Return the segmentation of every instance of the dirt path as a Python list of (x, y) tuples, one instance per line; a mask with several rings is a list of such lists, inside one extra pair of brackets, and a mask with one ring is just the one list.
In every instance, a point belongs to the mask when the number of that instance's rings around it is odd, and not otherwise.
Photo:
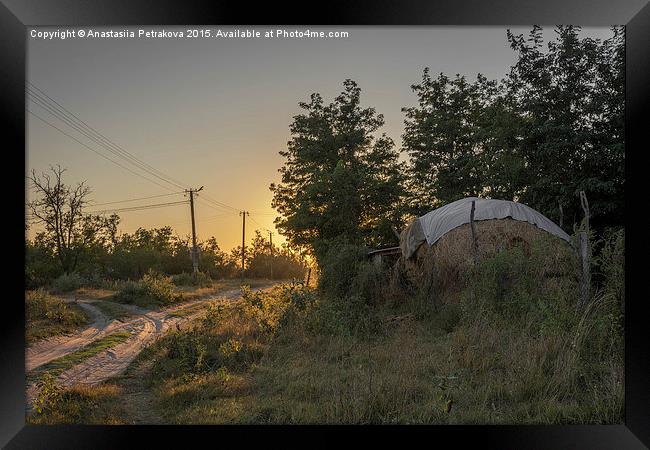
[[(142, 350), (173, 327), (194, 318), (203, 312), (202, 308), (194, 309), (199, 304), (206, 304), (215, 299), (237, 299), (241, 294), (241, 289), (233, 289), (161, 310), (148, 310), (131, 305), (121, 305), (134, 314), (123, 321), (109, 319), (98, 309), (84, 300), (77, 301), (94, 319), (93, 323), (77, 335), (52, 338), (36, 344), (28, 349), (26, 355), (26, 368), (28, 372), (55, 359), (65, 356), (102, 337), (117, 332), (128, 332), (132, 335), (125, 341), (112, 348), (102, 351), (60, 374), (57, 381), (63, 386), (70, 386), (77, 383), (96, 384), (121, 374)], [(36, 394), (36, 387), (32, 384), (27, 387), (27, 402), (30, 406)], [(177, 315), (181, 311), (190, 308), (189, 314)], [(266, 286), (254, 290), (263, 290), (270, 286)]]
[(149, 425), (164, 424), (164, 420), (156, 411), (154, 404), (154, 398), (151, 390), (144, 385), (143, 376), (152, 365), (153, 360), (143, 361), (143, 362), (130, 373), (121, 379), (120, 385), (123, 390), (122, 395), (124, 400), (122, 406), (124, 409), (124, 418), (131, 424), (142, 424)]
[(86, 311), (93, 321), (90, 325), (79, 333), (71, 336), (58, 336), (50, 338), (38, 342), (26, 349), (26, 371), (28, 372), (50, 361), (75, 351), (106, 334), (106, 332), (110, 332), (109, 326), (110, 320), (97, 308), (91, 304), (84, 301), (78, 301), (78, 305)]

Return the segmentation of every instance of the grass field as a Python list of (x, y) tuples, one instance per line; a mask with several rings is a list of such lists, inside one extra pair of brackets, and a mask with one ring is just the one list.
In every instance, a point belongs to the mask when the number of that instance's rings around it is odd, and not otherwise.
[[(528, 253), (515, 249), (485, 259), (468, 274), (471, 281), (454, 294), (454, 302), (442, 299), (434, 303), (420, 292), (398, 295), (386, 285), (381, 291), (354, 281), (348, 295), (338, 298), (300, 284), (285, 284), (265, 293), (244, 289), (240, 301), (212, 301), (200, 317), (162, 337), (138, 356), (124, 376), (104, 385), (71, 395), (67, 401), (84, 408), (94, 401), (105, 412), (92, 415), (127, 424), (144, 420), (174, 424), (614, 424), (623, 423), (624, 399), (622, 311), (624, 292), (616, 271), (602, 272), (603, 286), (586, 305), (579, 303), (576, 279), (570, 275), (560, 277), (538, 270), (537, 251), (545, 252), (542, 246)], [(134, 418), (139, 407), (130, 406), (129, 391), (146, 398), (147, 418)], [(75, 422), (67, 404), (61, 404), (48, 415), (63, 422)], [(375, 283), (371, 265), (359, 269), (362, 279)], [(119, 402), (125, 403), (121, 414)]]

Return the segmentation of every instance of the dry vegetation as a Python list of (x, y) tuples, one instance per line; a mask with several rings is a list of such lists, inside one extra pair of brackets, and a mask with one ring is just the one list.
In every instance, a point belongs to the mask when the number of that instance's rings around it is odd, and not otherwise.
[[(546, 241), (533, 240), (529, 246), (517, 245), (483, 257), (477, 267), (467, 268), (453, 297), (434, 304), (431, 292), (409, 286), (406, 274), (391, 278), (368, 262), (351, 263), (357, 251), (337, 249), (338, 269), (353, 274), (346, 288), (350, 294), (342, 298), (298, 284), (284, 285), (264, 294), (247, 291), (241, 301), (213, 303), (202, 317), (180, 330), (173, 331), (141, 354), (126, 375), (137, 373), (138, 389), (150, 395), (150, 411), (161, 423), (370, 423), (497, 424), (619, 423), (623, 422), (622, 283), (615, 282), (621, 273), (623, 241), (621, 232), (602, 246), (605, 250), (596, 268), (602, 287), (587, 306), (577, 304), (577, 280), (567, 260), (557, 259), (555, 271), (546, 270), (556, 255)], [(121, 398), (117, 395), (103, 407), (107, 418), (133, 423), (128, 413), (116, 419), (113, 415)], [(341, 272), (321, 272), (321, 285), (333, 287), (331, 276), (341, 277)], [(66, 417), (49, 413), (64, 422), (74, 422), (76, 416)], [(123, 379), (113, 383), (122, 390)]]
[(72, 333), (88, 323), (88, 318), (82, 309), (76, 304), (66, 302), (61, 298), (55, 296), (42, 289), (31, 291), (27, 291), (25, 297), (26, 321), (26, 339), (27, 345), (32, 345), (35, 341), (53, 336)]
[[(470, 224), (465, 224), (450, 231), (440, 238), (433, 246), (421, 245), (416, 252), (414, 257), (401, 262), (406, 275), (411, 282), (429, 286), (432, 292), (444, 293), (446, 300), (452, 301), (464, 284), (464, 277), (471, 269), (474, 263), (473, 245)], [(568, 243), (551, 235), (529, 223), (506, 218), (499, 220), (485, 220), (475, 222), (479, 261), (488, 258), (506, 249), (519, 248), (529, 257), (534, 245), (541, 245), (545, 247), (544, 252), (539, 254), (539, 269), (542, 275), (552, 275), (559, 271), (556, 275), (563, 276), (575, 272), (577, 262)]]

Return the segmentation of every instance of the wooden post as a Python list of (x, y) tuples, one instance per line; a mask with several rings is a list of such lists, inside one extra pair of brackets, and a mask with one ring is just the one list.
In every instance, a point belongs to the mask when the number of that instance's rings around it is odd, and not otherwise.
[(309, 267), (306, 281), (305, 286), (309, 286), (310, 277), (311, 273), (311, 267)]
[(582, 272), (581, 275), (581, 284), (582, 302), (585, 304), (590, 300), (590, 284), (591, 280), (590, 271), (591, 255), (589, 239), (589, 222), (590, 216), (589, 207), (586, 195), (584, 191), (579, 191), (580, 199), (582, 208), (585, 216), (584, 219), (584, 230), (579, 233), (578, 238), (579, 239), (578, 246)]
[(396, 237), (398, 241), (398, 244), (400, 241), (400, 235), (395, 226), (391, 225), (391, 229)]
[(478, 246), (476, 232), (474, 217), (475, 215), (475, 201), (472, 201), (471, 207), (470, 218), (470, 222), (472, 237), (472, 245), (474, 256), (474, 263), (478, 265), (479, 259), (478, 250)]
[(581, 264), (581, 286), (582, 300), (583, 304), (588, 303), (590, 296), (590, 254), (588, 234), (583, 231), (578, 234), (579, 253)]
[(589, 232), (589, 222), (590, 216), (589, 207), (586, 195), (584, 191), (580, 191), (579, 195), (580, 195), (581, 206), (582, 206), (585, 217), (584, 219), (585, 221), (585, 230), (588, 234)]

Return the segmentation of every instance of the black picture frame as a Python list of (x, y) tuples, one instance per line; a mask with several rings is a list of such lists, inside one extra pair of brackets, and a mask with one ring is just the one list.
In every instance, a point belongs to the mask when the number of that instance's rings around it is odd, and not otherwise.
[(186, 446), (203, 439), (215, 446), (226, 442), (224, 438), (247, 439), (260, 434), (287, 445), (287, 434), (294, 438), (306, 438), (304, 445), (337, 443), (338, 439), (324, 435), (332, 431), (360, 432), (365, 440), (372, 437), (386, 444), (404, 444), (405, 432), (412, 433), (424, 444), (460, 449), (468, 444), (487, 448), (546, 449), (576, 448), (597, 449), (643, 448), (650, 445), (650, 348), (644, 345), (647, 338), (644, 291), (628, 269), (626, 274), (625, 363), (625, 425), (508, 426), (350, 427), (288, 427), (106, 426), (25, 426), (24, 317), (23, 287), (18, 280), (24, 280), (24, 270), (19, 256), (24, 254), (24, 194), (26, 164), (20, 153), (25, 151), (25, 98), (26, 26), (235, 24), (392, 25), (540, 25), (573, 24), (588, 26), (626, 25), (626, 219), (626, 266), (631, 269), (633, 261), (643, 255), (647, 242), (635, 211), (636, 199), (629, 193), (644, 191), (635, 187), (634, 172), (644, 168), (638, 162), (646, 144), (643, 139), (650, 107), (650, 6), (646, 0), (588, 0), (404, 1), (400, 2), (370, 1), (287, 4), (260, 4), (157, 0), (0, 0), (0, 88), (5, 168), (3, 175), (8, 212), (4, 221), (12, 247), (7, 249), (14, 264), (3, 270), (6, 277), (0, 331), (0, 445), (10, 448), (111, 448), (135, 446), (136, 439), (146, 439), (149, 445), (168, 447), (179, 441)]

